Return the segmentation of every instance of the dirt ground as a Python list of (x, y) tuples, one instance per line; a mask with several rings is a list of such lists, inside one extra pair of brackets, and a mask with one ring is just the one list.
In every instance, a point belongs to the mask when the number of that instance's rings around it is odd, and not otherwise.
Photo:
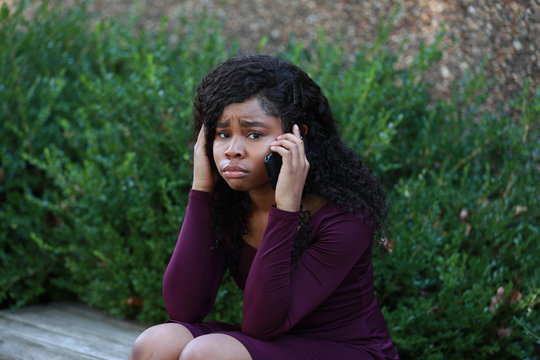
[[(400, 60), (401, 65), (405, 65), (412, 60), (415, 50), (421, 41), (431, 41), (444, 23), (447, 32), (444, 41), (446, 48), (443, 60), (428, 76), (435, 83), (434, 94), (439, 97), (448, 95), (450, 85), (454, 79), (462, 77), (465, 72), (477, 68), (485, 61), (484, 71), (487, 79), (496, 80), (489, 101), (491, 105), (504, 103), (528, 81), (535, 87), (540, 86), (540, 0), (332, 0), (170, 0), (140, 0), (139, 4), (145, 8), (144, 25), (150, 28), (157, 26), (164, 15), (173, 23), (180, 12), (190, 15), (201, 14), (211, 14), (223, 21), (225, 35), (238, 39), (243, 53), (256, 52), (260, 37), (266, 35), (270, 39), (266, 49), (270, 52), (281, 49), (292, 35), (307, 42), (316, 38), (318, 29), (323, 28), (330, 39), (344, 35), (346, 50), (352, 53), (360, 45), (374, 41), (381, 17), (387, 17), (399, 5), (397, 23), (391, 34), (391, 43), (397, 47), (405, 38), (409, 40), (404, 54)], [(135, 2), (127, 0), (93, 0), (90, 8), (101, 16), (123, 16)], [(15, 2), (19, 0), (0, 0), (0, 2)]]

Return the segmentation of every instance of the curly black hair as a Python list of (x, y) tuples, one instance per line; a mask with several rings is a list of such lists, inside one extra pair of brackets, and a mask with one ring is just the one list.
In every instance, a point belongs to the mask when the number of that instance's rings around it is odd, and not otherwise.
[[(305, 136), (306, 152), (310, 167), (303, 193), (319, 196), (357, 214), (365, 214), (364, 219), (374, 227), (377, 240), (382, 236), (387, 212), (385, 194), (380, 183), (363, 162), (358, 154), (342, 142), (328, 101), (317, 84), (300, 68), (291, 63), (269, 55), (248, 55), (228, 59), (220, 64), (206, 75), (198, 87), (194, 103), (194, 138), (203, 124), (206, 128), (207, 152), (211, 155), (217, 122), (227, 105), (246, 101), (255, 98), (266, 115), (280, 118), (284, 132), (291, 132), (294, 124), (307, 128)], [(213, 228), (216, 235), (216, 247), (225, 244), (230, 252), (231, 266), (238, 258), (243, 236), (247, 232), (246, 219), (250, 211), (250, 202), (246, 193), (232, 190), (220, 176), (214, 193)], [(309, 214), (303, 213), (291, 260), (296, 261), (307, 248)]]

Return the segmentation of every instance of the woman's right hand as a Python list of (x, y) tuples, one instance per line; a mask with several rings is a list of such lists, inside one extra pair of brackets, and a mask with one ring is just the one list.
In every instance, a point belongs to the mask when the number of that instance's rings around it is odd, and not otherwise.
[(217, 182), (217, 174), (213, 173), (211, 166), (211, 160), (208, 156), (206, 149), (205, 126), (203, 125), (199, 132), (197, 140), (194, 146), (194, 159), (193, 180), (192, 189), (207, 192), (213, 192), (215, 186)]

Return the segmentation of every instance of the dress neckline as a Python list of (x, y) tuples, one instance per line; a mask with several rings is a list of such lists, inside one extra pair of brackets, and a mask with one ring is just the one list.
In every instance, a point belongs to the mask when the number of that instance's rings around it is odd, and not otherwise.
[[(333, 204), (329, 201), (328, 201), (320, 207), (311, 217), (312, 222), (313, 220), (313, 219), (317, 218), (318, 215), (324, 211), (321, 211), (325, 209), (331, 204)], [(243, 240), (242, 240), (245, 246), (247, 246), (247, 248), (255, 252), (259, 249), (255, 247)]]

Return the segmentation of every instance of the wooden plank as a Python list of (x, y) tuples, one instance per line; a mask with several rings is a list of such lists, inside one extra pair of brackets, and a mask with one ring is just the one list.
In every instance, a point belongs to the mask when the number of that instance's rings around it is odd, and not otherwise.
[(0, 360), (42, 360), (46, 359), (61, 360), (73, 359), (90, 360), (95, 360), (96, 356), (89, 356), (83, 353), (59, 347), (56, 344), (50, 345), (39, 342), (34, 339), (30, 339), (24, 336), (17, 335), (12, 333), (6, 329), (0, 329)]
[(34, 307), (13, 311), (7, 311), (0, 314), (1, 317), (27, 324), (40, 329), (51, 330), (69, 336), (80, 338), (96, 338), (96, 340), (113, 338), (120, 342), (130, 341), (136, 334), (140, 332), (140, 327), (135, 327), (131, 324), (128, 325), (116, 320), (109, 318), (98, 312), (90, 309), (84, 310), (79, 307), (73, 306), (66, 306), (60, 307), (54, 306), (44, 307)]
[(126, 359), (135, 338), (144, 330), (143, 326), (130, 322), (113, 319), (96, 310), (78, 304), (56, 303), (55, 304), (35, 306), (17, 310), (6, 310), (0, 311), (0, 359), (85, 359)]

